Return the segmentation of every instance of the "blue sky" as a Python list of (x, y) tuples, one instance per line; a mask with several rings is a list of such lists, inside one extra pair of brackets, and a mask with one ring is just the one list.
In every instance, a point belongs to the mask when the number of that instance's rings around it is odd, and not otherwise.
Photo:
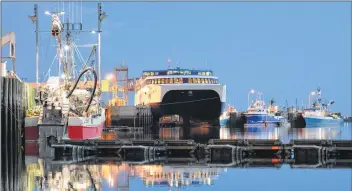
[[(241, 2), (223, 3), (208, 2), (198, 3), (185, 2), (155, 3), (141, 2), (121, 3), (110, 2), (103, 4), (103, 9), (110, 15), (103, 21), (103, 26), (101, 56), (103, 73), (109, 72), (124, 60), (130, 70), (129, 77), (138, 77), (143, 69), (162, 69), (167, 67), (167, 59), (171, 58), (174, 67), (178, 61), (181, 67), (192, 68), (203, 68), (207, 67), (213, 70), (223, 84), (227, 84), (227, 101), (235, 104), (236, 108), (243, 110), (247, 108), (247, 92), (253, 88), (263, 92), (266, 100), (273, 97), (279, 105), (285, 105), (286, 99), (290, 105), (294, 105), (297, 97), (299, 105), (308, 103), (308, 93), (320, 85), (324, 98), (336, 100), (336, 104), (331, 108), (335, 111), (340, 111), (346, 115), (351, 115), (351, 3), (331, 3), (325, 2), (317, 3), (299, 2), (294, 3), (284, 2), (255, 2), (245, 3)], [(17, 44), (17, 70), (20, 76), (25, 78), (29, 81), (35, 81), (35, 25), (26, 17), (33, 14), (33, 3), (12, 3), (4, 2), (2, 6), (2, 33), (11, 31), (16, 32)], [(54, 49), (54, 40), (46, 33), (41, 33), (40, 71), (46, 73), (55, 54)], [(96, 28), (96, 3), (83, 3), (83, 20), (84, 28), (88, 30)], [(40, 29), (45, 30), (50, 30), (50, 17), (44, 14), (45, 10), (53, 10), (58, 3), (39, 3)], [(94, 43), (96, 36), (89, 34), (84, 34), (78, 44)], [(87, 56), (89, 52), (87, 48), (81, 52)]]

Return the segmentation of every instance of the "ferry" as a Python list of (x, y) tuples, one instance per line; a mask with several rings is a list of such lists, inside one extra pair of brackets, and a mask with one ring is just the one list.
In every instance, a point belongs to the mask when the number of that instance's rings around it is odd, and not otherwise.
[[(276, 116), (273, 114), (268, 112), (268, 110), (265, 103), (262, 99), (262, 97), (263, 93), (259, 92), (257, 92), (257, 97), (255, 101), (254, 100), (248, 109), (248, 111), (243, 115), (245, 115), (247, 119), (247, 124), (244, 126), (278, 126), (280, 125), (280, 121), (282, 117), (278, 116)], [(253, 94), (254, 92), (252, 89), (251, 93)]]
[(184, 122), (188, 123), (190, 119), (210, 122), (210, 124), (219, 125), (219, 118), (221, 114), (223, 106), (226, 101), (226, 86), (221, 85), (218, 78), (214, 74), (212, 70), (205, 70), (185, 69), (178, 67), (175, 68), (169, 68), (165, 70), (151, 70), (143, 71), (142, 75), (143, 76), (136, 81), (134, 106), (144, 105), (148, 105), (152, 107), (153, 114), (158, 119), (163, 116), (168, 115), (177, 115), (181, 116)]
[(335, 103), (332, 99), (328, 104), (326, 104), (322, 103), (321, 93), (321, 89), (319, 87), (316, 92), (314, 91), (309, 95), (313, 95), (317, 94), (317, 96), (316, 100), (312, 103), (312, 108), (308, 108), (303, 111), (303, 116), (306, 122), (306, 127), (313, 127), (332, 126), (339, 126), (343, 124), (344, 122), (341, 116), (335, 114), (329, 113), (328, 107)]

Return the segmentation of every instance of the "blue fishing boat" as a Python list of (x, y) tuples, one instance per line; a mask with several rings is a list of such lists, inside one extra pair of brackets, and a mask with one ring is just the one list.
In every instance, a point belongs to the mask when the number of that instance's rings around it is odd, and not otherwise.
[(317, 95), (317, 99), (313, 102), (312, 107), (313, 108), (308, 108), (304, 110), (303, 115), (304, 118), (306, 122), (306, 127), (315, 127), (320, 126), (318, 127), (327, 126), (338, 126), (342, 125), (344, 121), (343, 121), (342, 117), (335, 114), (331, 114), (329, 111), (329, 106), (330, 106), (335, 103), (332, 99), (329, 103), (325, 105), (322, 101), (321, 94), (321, 90), (319, 87), (316, 92), (314, 91), (310, 93), (309, 100), (311, 95)]
[[(245, 115), (247, 119), (247, 124), (244, 126), (257, 126), (255, 127), (262, 126), (279, 126), (280, 124), (280, 119), (283, 118), (279, 116), (275, 116), (274, 114), (268, 112), (268, 110), (266, 107), (265, 103), (262, 99), (263, 93), (259, 92), (258, 91), (256, 100), (252, 102), (252, 103), (245, 114)], [(254, 94), (254, 89), (253, 91), (252, 89), (250, 93)]]

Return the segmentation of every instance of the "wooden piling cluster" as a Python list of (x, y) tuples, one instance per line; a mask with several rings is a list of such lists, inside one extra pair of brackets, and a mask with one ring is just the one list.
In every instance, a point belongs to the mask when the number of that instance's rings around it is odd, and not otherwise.
[(2, 87), (1, 103), (1, 163), (2, 185), (4, 190), (21, 190), (22, 186), (22, 171), (24, 160), (23, 150), (24, 136), (24, 120), (27, 104), (27, 98), (25, 90), (24, 85), (19, 79), (15, 78), (1, 77), (1, 89)]

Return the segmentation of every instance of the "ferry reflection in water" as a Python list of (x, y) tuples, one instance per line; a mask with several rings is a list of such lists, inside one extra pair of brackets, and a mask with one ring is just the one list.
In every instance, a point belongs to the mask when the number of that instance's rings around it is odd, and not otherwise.
[(40, 168), (41, 160), (37, 163), (33, 164), (27, 166), (27, 177), (26, 186), (28, 191), (37, 190), (55, 190), (59, 191), (70, 190), (102, 190), (114, 188), (120, 190), (129, 190), (130, 182), (136, 178), (141, 180), (146, 187), (158, 186), (169, 187), (180, 187), (202, 185), (213, 185), (215, 180), (219, 177), (220, 173), (226, 171), (225, 169), (215, 168), (208, 168), (203, 166), (197, 167), (193, 165), (192, 166), (142, 165), (128, 165), (127, 163), (115, 164), (87, 165), (63, 165), (55, 171), (47, 171)]

